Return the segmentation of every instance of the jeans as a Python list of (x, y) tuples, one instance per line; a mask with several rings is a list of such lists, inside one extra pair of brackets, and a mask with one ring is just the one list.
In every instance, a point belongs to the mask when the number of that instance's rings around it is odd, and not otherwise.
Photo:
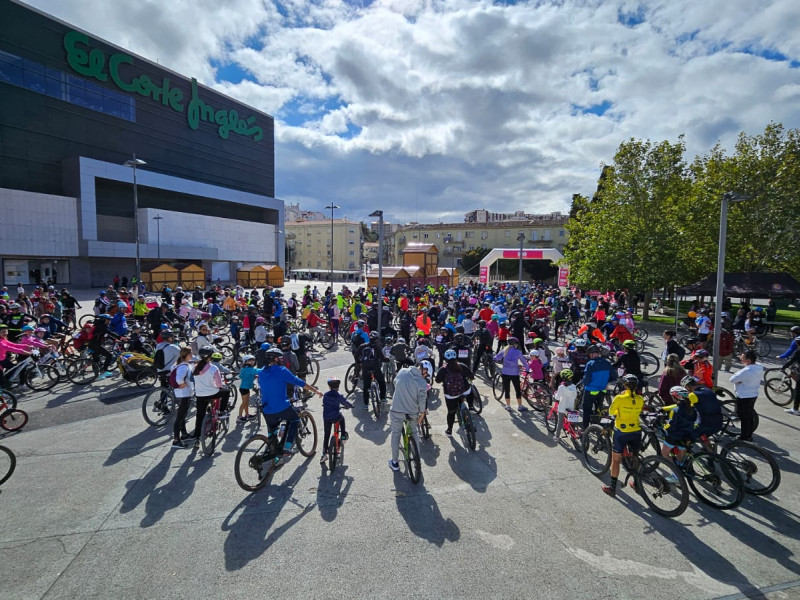
[(175, 402), (177, 406), (177, 413), (175, 419), (173, 430), (173, 435), (175, 440), (179, 440), (182, 434), (187, 434), (186, 427), (186, 418), (188, 413), (191, 397), (190, 395), (189, 397), (175, 398)]
[[(398, 460), (403, 424), (406, 418), (406, 414), (393, 411), (390, 411), (391, 445), (391, 455), (392, 461), (396, 463)], [(411, 430), (418, 447), (420, 444), (416, 419), (415, 417), (412, 421)]]
[(285, 441), (285, 447), (291, 447), (295, 439), (300, 420), (299, 416), (294, 408), (290, 406), (280, 412), (269, 414), (264, 414), (265, 420), (270, 430), (275, 429), (282, 420), (287, 420), (288, 424)]

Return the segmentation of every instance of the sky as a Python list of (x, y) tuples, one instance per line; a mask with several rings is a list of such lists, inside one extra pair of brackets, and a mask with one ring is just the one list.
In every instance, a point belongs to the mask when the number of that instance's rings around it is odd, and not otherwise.
[(457, 0), (321, 0), (316, 2), (252, 0), (140, 0), (133, 2), (98, 0), (28, 0), (31, 5), (275, 116), (276, 197), (314, 211), (332, 202), (342, 207), (337, 215), (364, 221), (374, 209), (383, 209), (387, 222), (459, 222), (467, 211), (478, 208), (501, 212), (520, 210), (530, 213), (568, 212), (572, 193), (593, 194), (602, 165), (610, 163), (620, 143), (631, 138), (674, 141), (684, 133), (688, 160), (720, 143), (732, 151), (738, 133), (759, 134), (770, 121), (800, 128), (800, 11), (795, 0), (675, 0), (638, 2), (625, 0), (498, 2)]

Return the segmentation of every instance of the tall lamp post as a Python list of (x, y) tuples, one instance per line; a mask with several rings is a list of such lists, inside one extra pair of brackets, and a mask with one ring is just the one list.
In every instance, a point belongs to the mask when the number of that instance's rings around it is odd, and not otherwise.
[(383, 237), (384, 233), (383, 228), (383, 210), (376, 210), (368, 216), (373, 217), (379, 217), (379, 231), (378, 264), (378, 288), (377, 329), (379, 336), (382, 330), (381, 326), (383, 287), (382, 273), (383, 259)]
[(523, 252), (523, 245), (525, 238), (524, 232), (522, 232), (517, 236), (517, 240), (520, 244), (519, 255), (518, 283), (518, 290), (521, 296), (522, 284), (521, 286), (522, 278)]
[(160, 221), (164, 219), (160, 214), (152, 218), (157, 222), (157, 258), (160, 262)]
[(122, 166), (131, 167), (133, 171), (134, 211), (135, 258), (136, 262), (135, 269), (135, 274), (137, 281), (137, 286), (141, 283), (141, 279), (140, 241), (139, 236), (138, 211), (138, 200), (137, 167), (147, 165), (145, 161), (137, 158), (134, 153), (132, 159), (125, 161)]
[(740, 202), (750, 198), (730, 191), (723, 193), (720, 211), (720, 225), (718, 247), (718, 266), (716, 282), (713, 342), (713, 383), (717, 384), (720, 361), (719, 349), (722, 325), (722, 306), (724, 290), (725, 257), (726, 249), (727, 225), (727, 215), (729, 202)]
[(333, 261), (334, 239), (334, 209), (340, 209), (340, 207), (332, 202), (330, 205), (325, 207), (326, 209), (330, 209), (331, 213), (331, 236), (330, 259), (330, 277), (331, 293), (333, 293)]
[[(453, 240), (451, 234), (447, 234), (444, 239), (445, 247), (446, 248), (445, 253), (445, 254), (449, 253), (446, 251), (452, 246), (450, 246)], [(452, 284), (452, 271), (453, 259), (453, 255), (451, 255), (451, 286)]]
[(276, 228), (275, 235), (276, 245), (275, 249), (276, 249), (275, 261), (276, 265), (280, 264), (279, 258), (280, 246), (280, 236), (284, 234), (285, 232)]

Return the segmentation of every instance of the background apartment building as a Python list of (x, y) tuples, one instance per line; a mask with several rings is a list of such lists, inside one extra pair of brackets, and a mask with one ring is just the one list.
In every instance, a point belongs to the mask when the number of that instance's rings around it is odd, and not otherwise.
[[(330, 271), (331, 233), (331, 219), (308, 221), (287, 221), (285, 225), (287, 254), (287, 270), (324, 275)], [(360, 223), (342, 219), (333, 219), (333, 271), (336, 279), (345, 279), (359, 275), (362, 262), (362, 232)]]
[(476, 223), (472, 222), (444, 224), (409, 224), (398, 229), (391, 238), (392, 264), (402, 264), (402, 251), (409, 242), (434, 243), (439, 250), (440, 266), (446, 268), (458, 267), (465, 252), (477, 249), (510, 248), (519, 248), (518, 237), (520, 233), (526, 235), (523, 244), (525, 249), (548, 248), (555, 248), (562, 251), (569, 237), (565, 225), (569, 216), (558, 213), (544, 215), (527, 215), (531, 217), (523, 220), (501, 220)]

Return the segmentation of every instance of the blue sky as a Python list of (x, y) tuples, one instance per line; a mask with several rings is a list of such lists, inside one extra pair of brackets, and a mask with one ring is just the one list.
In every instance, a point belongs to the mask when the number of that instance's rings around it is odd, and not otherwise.
[(603, 163), (610, 162), (619, 143), (629, 138), (671, 139), (685, 133), (689, 159), (719, 143), (731, 149), (739, 132), (759, 133), (770, 120), (800, 128), (800, 15), (795, 0), (611, 1), (601, 0), (536, 2), (445, 0), (322, 0), (317, 2), (253, 0), (142, 0), (136, 4), (90, 0), (31, 0), (34, 6), (274, 115), (276, 119), (276, 194), (312, 210), (334, 201), (349, 218), (362, 219), (378, 207), (392, 220), (460, 221), (473, 208), (534, 212), (567, 211), (572, 193), (592, 194)]

